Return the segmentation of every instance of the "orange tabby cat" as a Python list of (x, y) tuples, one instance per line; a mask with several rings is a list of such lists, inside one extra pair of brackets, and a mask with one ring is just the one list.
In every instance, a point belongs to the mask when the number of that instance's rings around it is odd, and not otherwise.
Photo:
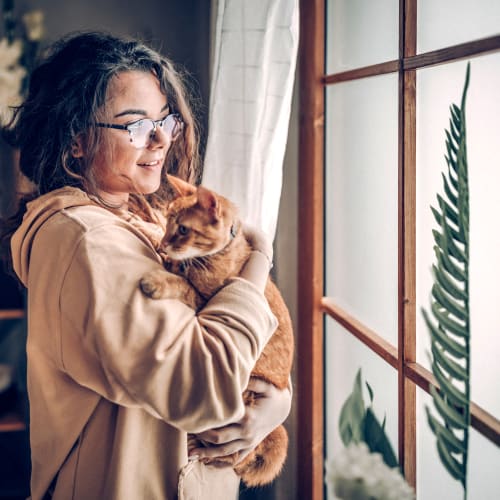
[[(197, 310), (232, 277), (237, 276), (248, 258), (251, 248), (242, 233), (235, 205), (223, 197), (203, 187), (196, 187), (172, 176), (167, 176), (177, 195), (168, 207), (166, 232), (159, 250), (167, 255), (165, 268), (169, 271), (148, 273), (141, 281), (141, 289), (152, 298), (177, 298)], [(273, 312), (278, 320), (279, 326), (267, 344), (257, 362), (251, 375), (283, 389), (288, 386), (293, 356), (293, 334), (291, 321), (288, 310), (276, 286), (268, 279), (265, 295)], [(269, 483), (279, 474), (286, 458), (288, 442), (288, 436), (284, 427), (280, 425), (262, 441), (253, 452), (234, 468), (247, 486), (256, 486)], [(235, 465), (238, 458), (238, 453), (215, 460)], [(247, 390), (243, 395), (246, 404), (252, 404), (255, 394)]]

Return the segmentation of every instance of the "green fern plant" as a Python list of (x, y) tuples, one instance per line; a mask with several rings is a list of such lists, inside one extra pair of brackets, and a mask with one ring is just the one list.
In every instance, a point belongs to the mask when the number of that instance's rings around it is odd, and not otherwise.
[(467, 498), (467, 461), (470, 418), (470, 323), (469, 300), (469, 199), (466, 136), (465, 106), (470, 74), (470, 65), (468, 63), (460, 108), (452, 103), (449, 128), (446, 132), (446, 151), (447, 175), (442, 173), (444, 196), (437, 195), (439, 208), (430, 207), (441, 230), (433, 230), (435, 245), (436, 263), (432, 266), (434, 282), (432, 287), (430, 313), (421, 310), (431, 338), (431, 361), (432, 371), (439, 384), (439, 391), (431, 387), (431, 394), (438, 417), (426, 406), (428, 423), (436, 437), (438, 453), (443, 464), (451, 475), (462, 483), (464, 490), (464, 498)]

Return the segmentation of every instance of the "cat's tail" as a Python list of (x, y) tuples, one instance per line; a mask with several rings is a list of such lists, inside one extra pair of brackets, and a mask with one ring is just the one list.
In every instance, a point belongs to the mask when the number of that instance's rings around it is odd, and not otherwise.
[(261, 486), (272, 482), (279, 474), (286, 460), (288, 444), (288, 434), (283, 426), (279, 426), (273, 431), (241, 462), (234, 469), (241, 478), (245, 485), (250, 487)]

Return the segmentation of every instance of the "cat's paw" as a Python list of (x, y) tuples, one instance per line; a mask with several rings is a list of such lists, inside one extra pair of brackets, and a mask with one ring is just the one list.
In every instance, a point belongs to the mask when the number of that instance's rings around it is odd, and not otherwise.
[(147, 296), (154, 299), (159, 299), (163, 297), (165, 293), (166, 287), (165, 277), (163, 273), (156, 271), (152, 271), (143, 276), (140, 281), (139, 285), (143, 293)]

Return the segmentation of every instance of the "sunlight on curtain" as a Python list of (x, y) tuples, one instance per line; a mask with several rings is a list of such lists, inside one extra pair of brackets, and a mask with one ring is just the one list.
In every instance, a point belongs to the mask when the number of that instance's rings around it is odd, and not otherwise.
[(250, 2), (242, 0), (218, 0), (210, 106), (209, 131), (203, 178), (204, 185), (215, 190), (238, 204), (242, 220), (258, 226), (271, 236), (275, 233), (282, 182), (282, 165), (287, 137), (298, 42), (298, 0), (258, 0)]

